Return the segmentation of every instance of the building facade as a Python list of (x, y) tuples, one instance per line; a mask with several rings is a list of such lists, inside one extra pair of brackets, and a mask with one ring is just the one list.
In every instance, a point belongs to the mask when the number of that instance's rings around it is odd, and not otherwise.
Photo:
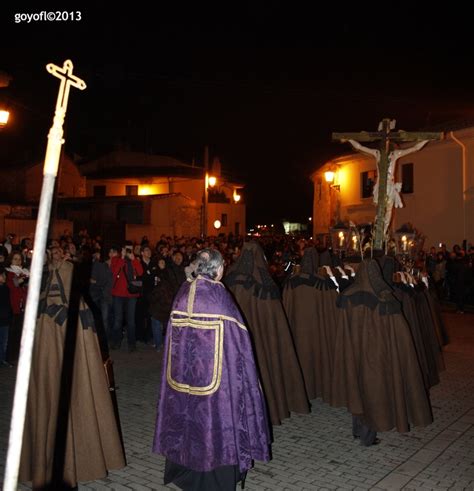
[[(1, 192), (0, 197), (0, 239), (8, 233), (14, 233), (18, 237), (33, 236), (36, 225), (36, 220), (42, 185), (43, 167), (43, 161), (38, 161), (27, 164), (4, 168), (0, 169)], [(68, 156), (62, 155), (56, 186), (58, 197), (80, 198), (86, 196), (86, 179), (81, 174), (76, 164)], [(73, 223), (56, 220), (52, 224), (53, 230), (52, 235), (61, 235), (65, 228), (72, 232)], [(54, 203), (53, 214), (56, 206)]]
[[(438, 246), (439, 242), (449, 245), (460, 244), (465, 240), (469, 243), (474, 242), (474, 126), (460, 130), (444, 132), (444, 140), (430, 142), (421, 150), (400, 158), (396, 168), (396, 182), (402, 182), (402, 199), (405, 207), (393, 211), (391, 229), (395, 230), (405, 223), (411, 223), (425, 238), (425, 247)], [(376, 180), (376, 164), (373, 157), (360, 153), (350, 153), (327, 162), (310, 176), (314, 185), (313, 214), (313, 232), (315, 236), (329, 233), (328, 229), (337, 222), (373, 223), (375, 219), (375, 208), (372, 195), (373, 186)], [(332, 182), (327, 182), (324, 174), (329, 171), (334, 172)]]
[[(86, 179), (86, 197), (99, 199), (105, 203), (119, 202), (121, 197), (128, 199), (116, 207), (116, 220), (127, 223), (127, 239), (136, 240), (134, 231), (149, 231), (144, 234), (150, 236), (172, 235), (183, 235), (190, 236), (226, 234), (232, 233), (236, 235), (244, 234), (246, 229), (246, 208), (241, 192), (243, 185), (223, 176), (220, 164), (217, 160), (208, 172), (215, 180), (208, 179), (206, 200), (205, 172), (202, 167), (187, 164), (170, 157), (121, 151), (116, 151), (99, 159), (82, 164), (79, 168)], [(106, 220), (111, 221), (112, 216), (108, 214)]]
[[(162, 236), (186, 236), (217, 235), (221, 233), (245, 234), (246, 207), (240, 191), (243, 185), (224, 177), (220, 171), (220, 163), (216, 166), (216, 181), (208, 184), (206, 193), (204, 171), (202, 167), (189, 165), (169, 157), (121, 151), (117, 151), (80, 165), (66, 157), (62, 158), (57, 180), (57, 190), (52, 212), (53, 236), (60, 235), (67, 229), (71, 232), (86, 228), (95, 235), (100, 235), (114, 241), (126, 240), (139, 241), (146, 235), (150, 241), (157, 241)], [(2, 190), (0, 205), (0, 238), (11, 232), (20, 237), (34, 234), (42, 183), (43, 162), (35, 163), (0, 171)], [(208, 217), (204, 224), (204, 216)]]

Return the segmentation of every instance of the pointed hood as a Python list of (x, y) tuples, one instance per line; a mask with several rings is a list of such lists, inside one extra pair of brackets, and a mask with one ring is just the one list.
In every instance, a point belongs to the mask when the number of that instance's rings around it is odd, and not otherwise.
[(277, 285), (270, 275), (268, 268), (268, 264), (261, 246), (256, 241), (244, 242), (240, 256), (236, 261), (229, 269), (223, 282), (229, 287), (239, 284), (243, 285), (247, 289), (253, 288), (253, 294), (261, 298), (281, 298), (279, 289)]
[(355, 306), (363, 304), (372, 309), (379, 307), (379, 312), (381, 315), (401, 312), (401, 307), (399, 302), (394, 295), (392, 289), (383, 278), (381, 269), (378, 263), (375, 259), (367, 259), (362, 261), (358, 269), (354, 282), (342, 292), (338, 300), (338, 306), (342, 308), (346, 308), (351, 304)]
[(319, 255), (315, 247), (309, 247), (304, 250), (303, 257), (300, 264), (301, 267), (299, 272), (311, 275), (316, 275), (318, 271), (319, 265)]

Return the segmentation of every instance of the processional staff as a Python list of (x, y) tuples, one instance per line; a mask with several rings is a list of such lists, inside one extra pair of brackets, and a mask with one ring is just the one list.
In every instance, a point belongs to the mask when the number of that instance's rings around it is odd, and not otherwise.
[(63, 135), (63, 126), (66, 113), (70, 88), (72, 86), (81, 90), (86, 88), (85, 82), (76, 76), (72, 74), (73, 66), (71, 60), (66, 60), (62, 68), (53, 64), (47, 64), (47, 71), (61, 80), (52, 127), (49, 132), (43, 172), (43, 181), (35, 233), (34, 247), (23, 329), (11, 421), (3, 491), (15, 491), (17, 487), (25, 418), (36, 324), (42, 275), (53, 195), (60, 157), (61, 147), (64, 142)]
[[(442, 138), (443, 133), (425, 132), (408, 132), (401, 130), (391, 132), (395, 127), (395, 120), (386, 119), (379, 122), (378, 132), (340, 133), (332, 133), (332, 140), (347, 141), (356, 149), (362, 152), (373, 156), (377, 164), (377, 181), (374, 187), (374, 202), (377, 206), (375, 225), (373, 250), (382, 250), (384, 241), (391, 221), (393, 207), (402, 208), (403, 204), (400, 195), (401, 183), (395, 183), (395, 168), (397, 160), (404, 155), (418, 151), (431, 140), (438, 140)], [(410, 147), (401, 149), (394, 149), (392, 143), (395, 142), (402, 143), (412, 141), (419, 142)], [(380, 141), (379, 149), (362, 146), (359, 142), (374, 142)]]

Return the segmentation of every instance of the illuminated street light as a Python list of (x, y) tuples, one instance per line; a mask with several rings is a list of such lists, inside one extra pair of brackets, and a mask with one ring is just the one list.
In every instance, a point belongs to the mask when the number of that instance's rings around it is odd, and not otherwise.
[(334, 182), (335, 176), (335, 172), (333, 171), (328, 171), (324, 172), (325, 181), (330, 184)]
[(215, 229), (217, 229), (217, 230), (221, 228), (221, 221), (217, 219), (216, 219), (213, 224)]
[(5, 127), (7, 125), (9, 118), (9, 111), (2, 109), (0, 111), (0, 129)]
[(209, 191), (209, 187), (214, 187), (217, 182), (217, 178), (214, 176), (210, 176), (207, 170), (207, 164), (205, 169), (204, 187), (203, 206), (203, 217), (202, 236), (207, 236), (208, 218), (208, 211)]

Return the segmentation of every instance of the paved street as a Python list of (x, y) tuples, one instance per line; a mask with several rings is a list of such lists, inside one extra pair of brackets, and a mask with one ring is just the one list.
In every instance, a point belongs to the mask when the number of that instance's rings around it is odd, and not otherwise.
[[(379, 445), (368, 448), (361, 447), (351, 436), (351, 416), (343, 409), (336, 410), (318, 401), (313, 401), (312, 414), (303, 416), (294, 415), (281, 426), (274, 428), (273, 458), (269, 464), (256, 463), (255, 468), (248, 474), (245, 490), (372, 490), (393, 489), (420, 490), (474, 490), (474, 314), (444, 313), (452, 343), (445, 350), (446, 371), (442, 373), (441, 384), (432, 389), (431, 397), (435, 421), (431, 426), (404, 434), (393, 432), (378, 434), (382, 441)], [(126, 468), (113, 472), (105, 479), (80, 485), (79, 490), (135, 490), (140, 491), (178, 488), (162, 486), (164, 459), (151, 453), (161, 356), (149, 347), (141, 345), (137, 353), (114, 352), (117, 393), (128, 463)], [(0, 471), (3, 476), (15, 370), (0, 369)], [(31, 489), (19, 485), (19, 489)]]

